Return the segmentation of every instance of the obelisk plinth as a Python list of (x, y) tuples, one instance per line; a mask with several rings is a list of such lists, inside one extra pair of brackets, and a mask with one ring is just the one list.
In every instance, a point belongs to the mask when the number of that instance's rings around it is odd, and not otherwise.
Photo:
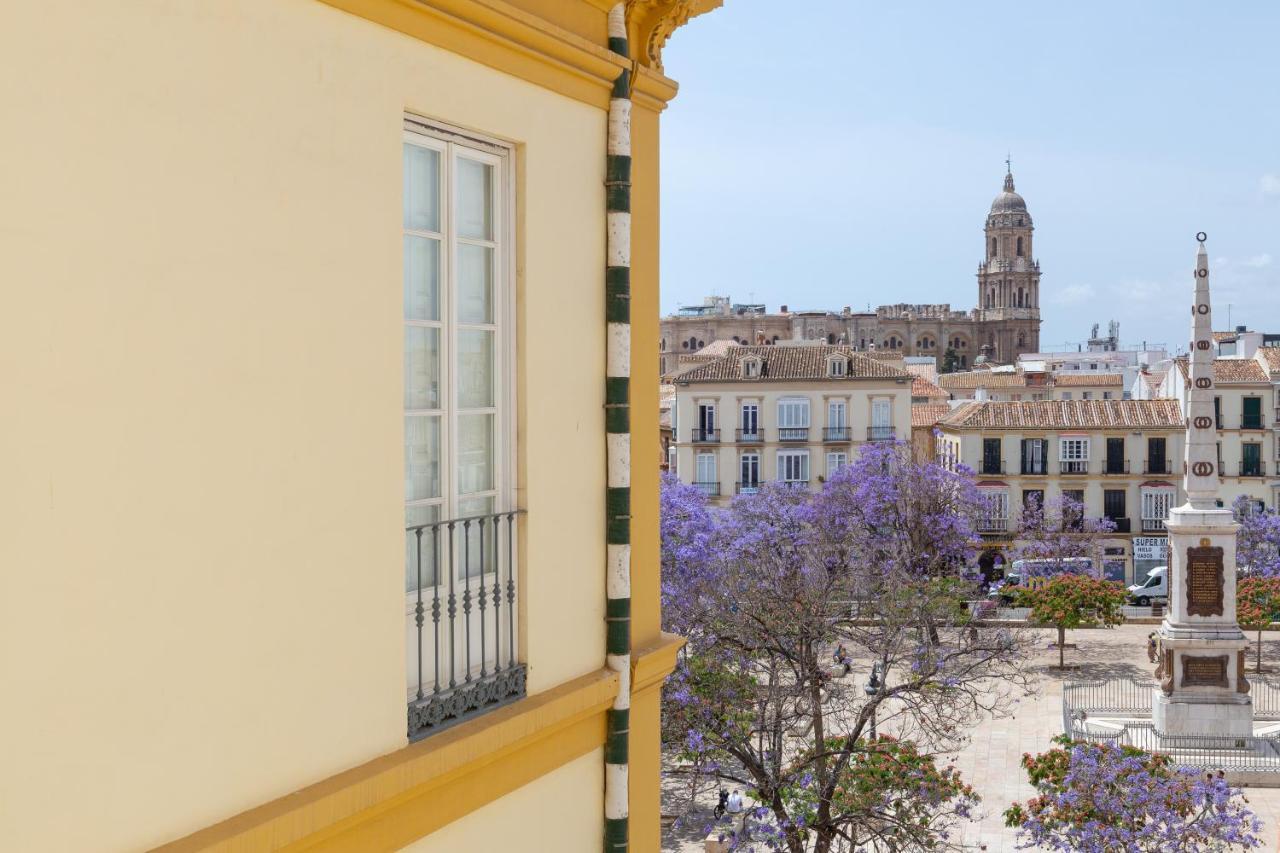
[(1189, 383), (1184, 466), (1186, 503), (1171, 510), (1168, 521), (1170, 594), (1168, 611), (1159, 631), (1161, 658), (1156, 674), (1159, 681), (1153, 700), (1153, 721), (1157, 730), (1168, 735), (1252, 736), (1252, 705), (1244, 672), (1246, 639), (1236, 620), (1236, 524), (1231, 509), (1218, 507), (1217, 430), (1214, 414), (1213, 345), (1208, 260), (1201, 232), (1195, 267), (1189, 364)]

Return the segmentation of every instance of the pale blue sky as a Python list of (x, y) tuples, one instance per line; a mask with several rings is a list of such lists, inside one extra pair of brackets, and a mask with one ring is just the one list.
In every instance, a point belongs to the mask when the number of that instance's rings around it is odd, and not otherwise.
[(1083, 341), (1091, 323), (1119, 319), (1124, 343), (1186, 341), (1195, 231), (1208, 231), (1217, 329), (1227, 328), (1227, 302), (1235, 323), (1280, 332), (1280, 2), (896, 2), (852, 0), (725, 0), (724, 7), (691, 22), (668, 43), (663, 62), (682, 90), (663, 117), (663, 313), (713, 293), (795, 309), (943, 301), (965, 310), (974, 306), (984, 217), (1002, 182), (1006, 151), (1012, 151), (1014, 176), (1036, 224), (1036, 253), (1042, 265), (1042, 345)]

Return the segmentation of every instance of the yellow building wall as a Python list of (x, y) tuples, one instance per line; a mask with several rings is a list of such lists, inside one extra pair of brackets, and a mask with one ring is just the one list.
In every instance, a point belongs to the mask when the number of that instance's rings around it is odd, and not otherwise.
[(596, 749), (574, 760), (403, 849), (407, 853), (512, 853), (559, 853), (599, 849), (603, 835), (603, 812), (595, 798), (585, 798), (585, 793), (603, 790), (604, 781), (603, 749)]
[[(0, 423), (3, 596), (0, 623), (5, 694), (0, 793), (0, 850), (132, 850), (165, 842), (405, 744), (402, 533), (401, 128), (405, 110), (519, 142), (521, 506), (527, 509), (522, 623), (531, 694), (600, 667), (603, 660), (603, 180), (605, 113), (311, 0), (133, 0), (109, 4), (17, 4), (0, 27), (0, 53), (14, 72), (0, 92), (0, 112), (9, 117), (0, 146), (8, 177), (0, 213), (1, 359), (7, 415)], [(590, 824), (600, 813), (598, 784), (565, 804)]]

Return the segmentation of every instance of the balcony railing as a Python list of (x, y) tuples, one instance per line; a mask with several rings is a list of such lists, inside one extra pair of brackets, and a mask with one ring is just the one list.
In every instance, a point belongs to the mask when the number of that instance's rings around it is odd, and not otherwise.
[(777, 480), (778, 484), (785, 487), (794, 488), (807, 488), (809, 484), (809, 480), (788, 479), (786, 480)]
[(1104, 464), (1102, 472), (1105, 475), (1115, 476), (1129, 474), (1129, 464), (1127, 460), (1119, 460), (1107, 459)]
[(764, 438), (764, 429), (758, 427), (753, 430), (749, 430), (737, 429), (736, 436), (737, 443), (746, 444), (758, 444), (763, 442)]
[(778, 427), (778, 440), (781, 442), (806, 442), (808, 439), (809, 427)]
[(1005, 475), (1005, 466), (1003, 462), (995, 461), (983, 460), (980, 469), (980, 473), (984, 475)]
[(1151, 475), (1168, 475), (1172, 474), (1172, 463), (1169, 459), (1161, 460), (1147, 460), (1144, 466), (1144, 474)]
[(1142, 532), (1158, 532), (1166, 530), (1166, 520), (1162, 518), (1143, 518), (1141, 521)]
[(408, 736), (412, 741), (525, 696), (527, 667), (517, 656), (518, 617), (516, 551), (518, 510), (413, 526), (406, 529), (408, 680)]
[(825, 427), (823, 433), (823, 438), (824, 442), (833, 443), (846, 443), (851, 441), (851, 429), (848, 427)]
[(708, 496), (715, 497), (720, 495), (720, 482), (703, 482), (699, 481), (693, 483), (694, 487), (698, 489)]
[(1265, 462), (1261, 461), (1253, 462), (1246, 462), (1242, 461), (1239, 465), (1239, 477), (1264, 477), (1266, 474), (1266, 467)]
[(720, 429), (714, 429), (694, 428), (691, 432), (691, 441), (696, 444), (705, 443), (718, 443), (720, 440)]
[(1114, 526), (1114, 532), (1119, 533), (1131, 533), (1131, 519), (1127, 517), (1110, 517), (1110, 520)]
[(737, 482), (735, 490), (739, 494), (753, 494), (759, 492), (763, 481), (757, 481), (751, 482)]
[(1241, 429), (1246, 430), (1260, 430), (1264, 429), (1262, 415), (1254, 417), (1248, 416), (1243, 416), (1241, 422)]
[(1022, 475), (1047, 475), (1047, 464), (1043, 462), (1029, 464), (1023, 463), (1020, 470)]
[(1088, 473), (1088, 460), (1073, 460), (1071, 461), (1059, 461), (1059, 474), (1066, 475), (1083, 475)]
[(1009, 527), (1009, 522), (1008, 518), (990, 517), (979, 517), (976, 526), (979, 533), (991, 533), (1006, 532)]
[(867, 440), (872, 442), (885, 441), (892, 441), (896, 440), (896, 429), (892, 426), (869, 426), (867, 433)]

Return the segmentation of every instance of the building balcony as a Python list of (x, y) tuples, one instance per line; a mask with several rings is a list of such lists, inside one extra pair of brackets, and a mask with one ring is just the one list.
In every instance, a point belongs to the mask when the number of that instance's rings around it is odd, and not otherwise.
[(1261, 430), (1265, 429), (1261, 415), (1254, 417), (1242, 417), (1240, 429), (1245, 430)]
[(1162, 532), (1166, 531), (1166, 519), (1161, 518), (1157, 519), (1153, 518), (1143, 518), (1141, 521), (1141, 528), (1143, 533)]
[(1121, 476), (1128, 475), (1130, 471), (1128, 460), (1113, 460), (1109, 459), (1104, 462), (1102, 474), (1108, 476)]
[(1089, 464), (1087, 460), (1075, 460), (1071, 461), (1059, 461), (1058, 466), (1058, 473), (1061, 475), (1087, 475)]
[(1165, 460), (1147, 460), (1144, 465), (1143, 473), (1146, 475), (1159, 475), (1166, 476), (1172, 474), (1172, 461), (1167, 459)]
[(778, 480), (777, 483), (781, 486), (791, 488), (807, 488), (809, 485), (809, 479), (799, 480), (790, 479), (788, 480)]
[(1242, 462), (1238, 466), (1238, 477), (1249, 477), (1260, 478), (1266, 476), (1266, 467), (1265, 462), (1260, 461), (1256, 462)]
[(998, 476), (1006, 474), (1006, 469), (1004, 463), (984, 460), (980, 466), (979, 473), (983, 475), (994, 475)]
[(1009, 522), (1008, 518), (989, 517), (982, 517), (977, 520), (976, 526), (979, 533), (989, 534), (1004, 533), (1008, 531), (1009, 527)]
[(691, 432), (691, 442), (695, 444), (712, 444), (719, 443), (720, 439), (720, 430), (714, 429), (694, 428)]
[(1044, 462), (1037, 464), (1023, 464), (1020, 469), (1020, 474), (1028, 476), (1040, 476), (1047, 475), (1047, 466)]
[(889, 441), (895, 441), (897, 437), (895, 427), (891, 426), (869, 426), (867, 432), (867, 440), (872, 442)]
[(848, 443), (852, 440), (851, 435), (851, 429), (848, 427), (828, 427), (823, 429), (823, 441), (827, 443)]
[(517, 640), (519, 628), (515, 559), (519, 512), (514, 511), (430, 523), (406, 528), (406, 560), (408, 668), (408, 739), (415, 740), (525, 697), (527, 666), (520, 660)]
[(807, 442), (809, 435), (809, 427), (778, 427), (778, 442)]
[(709, 497), (718, 497), (720, 494), (720, 482), (711, 482), (695, 481), (692, 485)]
[(1127, 534), (1131, 532), (1131, 519), (1127, 517), (1110, 517), (1109, 519), (1114, 526), (1114, 532)]
[(740, 444), (761, 444), (764, 440), (764, 429), (758, 427), (753, 430), (748, 430), (738, 429), (736, 432), (736, 441)]
[(753, 482), (737, 482), (735, 485), (735, 492), (738, 494), (753, 494), (758, 492), (762, 485), (762, 481), (755, 481)]

